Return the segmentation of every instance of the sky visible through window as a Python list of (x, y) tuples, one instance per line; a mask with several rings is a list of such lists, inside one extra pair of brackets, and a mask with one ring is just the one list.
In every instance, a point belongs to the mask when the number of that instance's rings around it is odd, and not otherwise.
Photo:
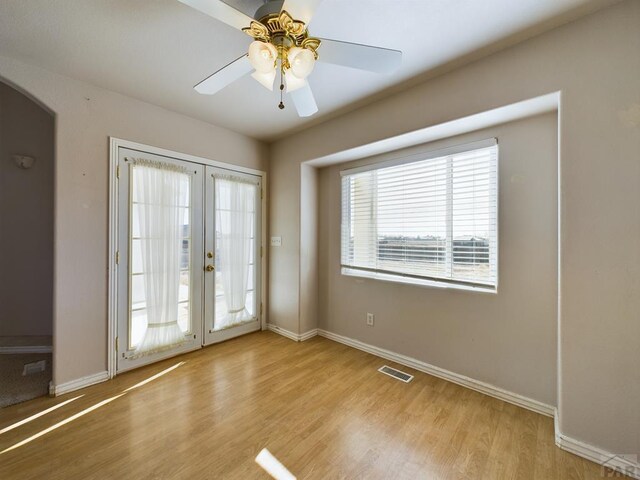
[(347, 174), (343, 176), (343, 207), (342, 266), (370, 271), (397, 272), (406, 275), (455, 279), (472, 283), (495, 284), (497, 273), (497, 146), (493, 146), (445, 156)]

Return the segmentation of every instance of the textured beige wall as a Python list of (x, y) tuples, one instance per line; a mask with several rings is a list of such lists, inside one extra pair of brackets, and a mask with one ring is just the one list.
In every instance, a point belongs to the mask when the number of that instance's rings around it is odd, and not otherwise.
[[(54, 120), (51, 114), (18, 91), (0, 82), (0, 253), (0, 336), (51, 336), (53, 326), (53, 224), (54, 154)], [(17, 167), (11, 158), (14, 153), (33, 157), (37, 160), (31, 169), (24, 170)]]
[(286, 233), (281, 250), (270, 255), (272, 278), (279, 288), (270, 295), (271, 321), (295, 330), (298, 300), (300, 177), (299, 163), (351, 148), (556, 91), (562, 91), (560, 111), (560, 250), (558, 388), (559, 425), (563, 434), (615, 453), (640, 453), (640, 294), (640, 188), (640, 81), (640, 1), (628, 0), (377, 102), (279, 141), (271, 147), (271, 175), (287, 174), (287, 188), (272, 191), (272, 201), (281, 207), (272, 210), (271, 229)]
[(317, 272), (318, 262), (318, 231), (319, 223), (318, 219), (319, 209), (319, 177), (317, 168), (302, 164), (301, 169), (301, 199), (300, 260), (300, 317), (299, 334), (317, 328), (318, 318), (318, 276)]
[(268, 151), (262, 143), (233, 132), (165, 110), (155, 106), (104, 90), (0, 56), (0, 77), (18, 86), (49, 107), (56, 115), (55, 233), (54, 346), (54, 381), (58, 384), (103, 371), (107, 369), (107, 322), (108, 194), (109, 136), (121, 138), (225, 162), (266, 170)]
[[(278, 247), (269, 247), (269, 264), (276, 262), (281, 270), (277, 272), (269, 268), (269, 289), (268, 318), (270, 323), (286, 329), (292, 332), (299, 333), (300, 293), (300, 212), (301, 166), (296, 162), (290, 163), (278, 162), (269, 166), (270, 189), (269, 204), (269, 233), (271, 237), (278, 236), (282, 237), (282, 245)], [(272, 219), (279, 219), (275, 223)]]
[[(469, 377), (490, 383), (551, 405), (556, 405), (556, 378), (557, 238), (557, 115), (553, 113), (503, 125), (399, 152), (397, 156), (462, 144), (494, 137), (499, 140), (499, 289), (497, 294), (406, 285), (340, 275), (341, 169), (381, 161), (391, 155), (324, 168), (320, 172), (319, 277), (320, 328), (406, 355)], [(375, 327), (368, 327), (365, 321), (367, 311), (375, 314)]]

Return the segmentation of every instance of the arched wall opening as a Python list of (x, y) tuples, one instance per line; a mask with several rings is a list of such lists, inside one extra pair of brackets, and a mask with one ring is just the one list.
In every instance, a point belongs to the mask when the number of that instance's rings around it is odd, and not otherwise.
[(55, 118), (52, 112), (20, 90), (0, 79), (0, 273), (0, 376), (1, 384), (0, 407), (16, 403), (47, 394), (52, 375), (54, 251)]

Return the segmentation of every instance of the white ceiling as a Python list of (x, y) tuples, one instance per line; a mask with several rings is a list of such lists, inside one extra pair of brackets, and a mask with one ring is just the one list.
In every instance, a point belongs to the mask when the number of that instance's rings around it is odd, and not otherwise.
[[(248, 76), (212, 96), (198, 95), (192, 86), (245, 52), (251, 40), (247, 35), (173, 0), (1, 0), (0, 5), (0, 55), (8, 56), (264, 140), (271, 140), (300, 129), (383, 93), (391, 87), (461, 58), (469, 59), (493, 51), (617, 1), (607, 0), (323, 0), (310, 26), (311, 35), (403, 50), (403, 67), (393, 75), (382, 75), (319, 63), (309, 79), (320, 111), (309, 119), (298, 118), (291, 103), (283, 112), (278, 109), (278, 92), (269, 92)], [(250, 15), (261, 4), (261, 0), (227, 0), (229, 4)]]

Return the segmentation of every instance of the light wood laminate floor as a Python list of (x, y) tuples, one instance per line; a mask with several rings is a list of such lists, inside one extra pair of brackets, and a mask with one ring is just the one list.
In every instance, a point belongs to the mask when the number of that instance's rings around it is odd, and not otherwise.
[[(126, 373), (111, 381), (58, 397), (39, 399), (0, 410), (0, 429), (80, 395), (84, 396), (23, 425), (0, 434), (0, 452), (31, 438), (29, 442), (0, 454), (0, 479), (263, 479), (270, 478), (253, 462), (257, 453), (265, 446), (300, 479), (460, 479), (601, 479), (600, 466), (555, 448), (552, 419), (405, 367), (398, 367), (416, 376), (409, 385), (375, 371), (382, 365), (393, 363), (320, 337), (299, 344), (270, 332), (259, 332)], [(180, 366), (137, 388), (125, 390), (181, 362)]]

